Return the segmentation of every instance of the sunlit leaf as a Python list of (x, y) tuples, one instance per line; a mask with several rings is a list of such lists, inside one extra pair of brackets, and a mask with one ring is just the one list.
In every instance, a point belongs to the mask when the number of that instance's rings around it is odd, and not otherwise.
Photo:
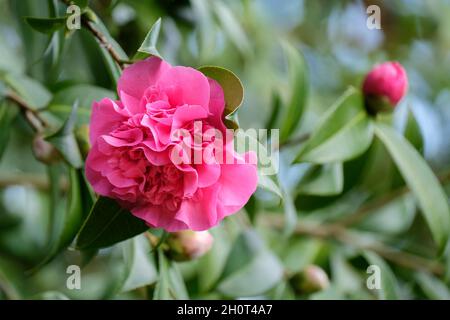
[(161, 18), (159, 18), (153, 25), (150, 30), (147, 34), (143, 42), (137, 51), (136, 56), (135, 54), (134, 59), (143, 59), (149, 56), (155, 56), (161, 58), (162, 58), (156, 47), (161, 27)]
[(406, 182), (417, 199), (422, 212), (429, 227), (440, 252), (444, 250), (447, 243), (450, 230), (450, 212), (447, 197), (442, 188), (438, 180), (426, 162), (409, 142), (387, 125), (381, 123), (377, 123), (375, 132), (377, 137), (381, 140), (388, 150)]

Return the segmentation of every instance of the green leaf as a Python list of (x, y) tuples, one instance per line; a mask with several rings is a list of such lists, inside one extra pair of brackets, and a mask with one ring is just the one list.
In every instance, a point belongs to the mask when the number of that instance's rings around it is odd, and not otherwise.
[(448, 287), (444, 282), (428, 273), (422, 272), (418, 272), (415, 277), (418, 283), (422, 290), (429, 299), (436, 300), (450, 300), (450, 291)]
[(72, 106), (77, 100), (79, 105), (80, 109), (86, 109), (90, 110), (94, 101), (98, 101), (104, 98), (116, 99), (117, 97), (115, 92), (106, 89), (101, 87), (85, 84), (78, 84), (71, 86), (67, 87), (60, 90), (55, 93), (53, 98), (50, 103), (52, 105), (63, 105)]
[(421, 153), (423, 152), (424, 144), (424, 142), (421, 131), (414, 114), (409, 105), (407, 108), (407, 116), (406, 125), (404, 131), (404, 135), (409, 142)]
[(71, 0), (73, 4), (74, 4), (78, 6), (82, 9), (86, 8), (88, 6), (89, 2), (89, 0)]
[(273, 287), (282, 279), (283, 273), (283, 268), (277, 257), (265, 247), (263, 242), (255, 232), (250, 230), (246, 230), (238, 237), (231, 250), (218, 287), (219, 291), (227, 296), (236, 297), (254, 296), (265, 292)]
[(270, 178), (270, 177), (266, 175), (262, 175), (258, 173), (258, 187), (259, 187), (272, 193), (276, 195), (281, 199), (283, 199), (283, 195), (280, 188), (275, 181)]
[(394, 274), (388, 264), (380, 257), (376, 254), (372, 252), (365, 252), (364, 255), (370, 265), (374, 265), (380, 268), (380, 275), (381, 277), (380, 282), (381, 286), (380, 289), (374, 289), (378, 295), (379, 299), (386, 300), (395, 300), (399, 299), (398, 288), (398, 284)]
[(7, 146), (9, 139), (12, 124), (18, 113), (18, 108), (11, 102), (7, 100), (0, 101), (0, 129), (1, 127), (0, 134), (0, 160)]
[(292, 235), (294, 233), (298, 218), (297, 214), (297, 210), (294, 203), (294, 200), (290, 192), (284, 188), (282, 190), (283, 207), (284, 211), (285, 221), (283, 231), (283, 236), (287, 238), (288, 237)]
[(159, 280), (155, 288), (154, 295), (153, 299), (160, 300), (183, 299), (189, 299), (188, 294), (182, 277), (179, 271), (176, 263), (168, 261), (164, 254), (162, 249), (160, 247), (158, 250), (158, 259), (159, 261), (158, 266), (159, 276)]
[(147, 230), (148, 228), (144, 221), (134, 216), (125, 209), (120, 207), (118, 203), (114, 200), (106, 197), (99, 197), (88, 216), (81, 229), (78, 235), (76, 245), (77, 249), (90, 249), (107, 247), (135, 236)]
[(46, 137), (46, 140), (53, 144), (58, 150), (66, 161), (70, 165), (75, 168), (81, 168), (83, 164), (83, 160), (74, 132), (77, 117), (78, 103), (75, 103), (70, 114), (68, 118), (61, 128), (56, 132), (50, 136)]
[(292, 46), (288, 43), (284, 41), (283, 46), (286, 53), (290, 75), (290, 95), (284, 119), (280, 126), (280, 142), (286, 141), (299, 125), (305, 110), (308, 92), (308, 82), (305, 62), (301, 54)]
[(7, 85), (11, 87), (30, 107), (36, 110), (41, 109), (48, 105), (52, 97), (51, 93), (39, 82), (27, 76), (17, 74), (9, 73), (5, 75), (4, 74), (3, 79)]
[(61, 214), (58, 204), (61, 200), (59, 195), (60, 191), (60, 179), (61, 173), (57, 167), (50, 166), (49, 171), (51, 186), (51, 202), (52, 210), (50, 218), (51, 220), (51, 227), (49, 240), (50, 244), (49, 252), (43, 261), (30, 272), (36, 271), (49, 262), (58, 254), (72, 243), (80, 229), (92, 206), (93, 202), (92, 195), (83, 175), (82, 171), (72, 168), (69, 169), (69, 179), (70, 187), (67, 202), (67, 207), (64, 214)]
[(61, 29), (65, 28), (66, 24), (66, 17), (44, 18), (30, 17), (26, 17), (25, 19), (28, 24), (29, 25), (35, 30), (42, 33), (51, 34)]
[(198, 279), (199, 283), (199, 290), (204, 293), (205, 293), (213, 289), (222, 274), (231, 246), (227, 235), (222, 228), (214, 228), (210, 230), (214, 238), (213, 247), (204, 256), (200, 258), (198, 267), (199, 269)]
[(161, 18), (159, 18), (152, 26), (150, 30), (147, 34), (143, 42), (137, 51), (137, 52), (133, 59), (137, 59), (138, 60), (143, 59), (149, 56), (154, 56), (158, 57), (162, 59), (162, 58), (156, 47), (161, 27)]
[(364, 108), (361, 93), (354, 88), (350, 88), (330, 109), (322, 118), (310, 138), (303, 146), (296, 158), (296, 162), (328, 163), (335, 162), (342, 162), (353, 159), (360, 155), (368, 149), (373, 139), (373, 125)]
[(243, 54), (247, 54), (251, 53), (251, 49), (249, 45), (249, 41), (242, 27), (242, 25), (235, 16), (232, 10), (224, 3), (220, 1), (212, 1), (211, 3), (215, 12), (217, 18), (223, 27), (223, 29), (239, 51)]
[(220, 84), (224, 92), (225, 102), (225, 107), (224, 116), (231, 115), (239, 108), (242, 103), (244, 96), (244, 89), (242, 84), (238, 77), (231, 71), (221, 67), (211, 66), (203, 66), (197, 69), (206, 76), (215, 80)]
[(157, 279), (157, 272), (153, 260), (149, 254), (151, 250), (148, 242), (145, 237), (138, 236), (125, 242), (123, 246), (123, 255), (125, 263), (125, 281), (121, 291), (124, 292), (136, 289), (154, 283)]
[(409, 142), (387, 125), (377, 122), (375, 132), (376, 136), (380, 139), (388, 150), (406, 182), (416, 198), (426, 221), (431, 231), (434, 240), (438, 247), (439, 252), (443, 252), (447, 243), (450, 230), (450, 214), (447, 197), (442, 188), (438, 180), (425, 161)]
[(331, 164), (317, 165), (312, 165), (301, 179), (298, 186), (297, 191), (300, 194), (327, 196), (337, 195), (341, 193), (344, 185), (343, 172), (343, 167), (342, 163), (329, 163)]

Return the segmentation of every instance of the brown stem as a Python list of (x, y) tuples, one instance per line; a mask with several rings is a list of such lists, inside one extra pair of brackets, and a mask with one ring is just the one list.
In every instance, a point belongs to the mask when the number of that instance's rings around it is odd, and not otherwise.
[[(360, 250), (366, 250), (373, 251), (387, 260), (401, 266), (415, 270), (426, 271), (430, 272), (438, 276), (442, 276), (445, 271), (444, 266), (438, 262), (433, 261), (408, 253), (390, 247), (376, 241), (368, 241), (362, 237), (348, 231), (340, 226), (334, 225), (312, 225), (304, 222), (296, 225), (294, 233), (300, 235), (305, 235), (328, 240), (335, 240), (353, 247)], [(284, 228), (284, 220), (281, 216), (265, 215), (263, 222), (278, 229)]]
[(83, 17), (82, 22), (83, 26), (90, 32), (93, 34), (93, 35), (104, 48), (108, 51), (111, 56), (119, 66), (123, 69), (125, 64), (127, 63), (126, 61), (122, 60), (120, 56), (117, 52), (109, 42), (107, 38), (102, 32), (95, 28), (93, 23), (85, 18), (86, 17)]
[(7, 98), (18, 105), (22, 113), (24, 114), (25, 118), (32, 128), (37, 132), (43, 131), (43, 128), (48, 126), (45, 120), (40, 117), (39, 113), (35, 110), (23, 99), (19, 95), (12, 91), (8, 91), (6, 95)]

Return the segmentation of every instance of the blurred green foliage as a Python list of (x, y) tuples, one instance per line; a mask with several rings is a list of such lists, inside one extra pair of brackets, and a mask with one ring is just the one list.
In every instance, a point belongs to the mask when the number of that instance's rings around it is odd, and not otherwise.
[[(47, 34), (36, 32), (26, 22), (25, 17), (63, 17), (67, 6), (58, 0), (0, 0), (0, 247), (0, 298), (69, 299), (224, 298), (257, 297), (272, 299), (449, 299), (450, 252), (448, 248), (440, 256), (434, 240), (446, 242), (448, 228), (421, 211), (433, 210), (450, 195), (450, 76), (450, 3), (446, 1), (399, 0), (395, 1), (263, 0), (148, 0), (91, 0), (88, 4), (98, 17), (123, 57), (133, 57), (153, 24), (161, 17), (161, 30), (154, 49), (170, 63), (198, 67), (206, 65), (223, 66), (237, 74), (245, 87), (245, 99), (238, 113), (240, 127), (245, 128), (279, 128), (281, 132), (280, 174), (264, 182), (242, 212), (229, 218), (211, 231), (215, 239), (213, 249), (200, 259), (182, 263), (171, 262), (160, 250), (152, 252), (147, 238), (141, 235), (100, 251), (78, 251), (68, 246), (88, 212), (93, 199), (81, 171), (60, 163), (47, 166), (36, 160), (32, 152), (33, 130), (11, 100), (3, 97), (11, 89), (53, 128), (60, 128), (67, 120), (76, 102), (78, 107), (70, 125), (78, 130), (89, 123), (91, 101), (107, 96), (114, 97), (118, 70), (108, 53), (85, 28), (70, 33), (60, 30)], [(433, 174), (427, 171), (423, 180), (415, 180), (418, 175), (407, 176), (403, 170), (420, 155), (409, 149), (404, 153), (374, 136), (368, 127), (354, 128), (344, 138), (332, 140), (328, 149), (319, 149), (332, 133), (320, 133), (319, 121), (350, 85), (359, 88), (363, 77), (373, 64), (386, 60), (398, 60), (406, 67), (410, 81), (409, 94), (393, 115), (382, 119), (401, 133), (428, 162), (445, 189), (444, 197), (430, 184), (420, 185)], [(312, 264), (320, 266), (330, 277), (330, 287), (312, 294), (300, 294), (289, 279)], [(77, 168), (83, 151), (72, 147), (76, 139), (75, 133), (62, 131), (48, 140), (61, 148), (80, 151), (67, 160)], [(82, 265), (81, 290), (69, 290), (66, 285), (67, 265)], [(381, 6), (381, 30), (368, 30), (366, 8), (370, 3)], [(380, 290), (369, 290), (367, 267), (372, 264), (379, 266), (382, 274)], [(334, 115), (325, 127), (338, 131), (351, 123), (354, 114)], [(364, 140), (351, 154), (343, 154), (343, 144), (355, 136)], [(395, 164), (389, 155), (397, 152), (405, 165)], [(418, 190), (415, 194), (409, 191), (402, 176), (413, 186)], [(43, 261), (49, 263), (36, 269)]]

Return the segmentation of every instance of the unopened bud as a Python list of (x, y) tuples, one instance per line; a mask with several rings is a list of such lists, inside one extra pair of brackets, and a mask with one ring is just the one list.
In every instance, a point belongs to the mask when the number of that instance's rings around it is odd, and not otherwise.
[(291, 283), (296, 291), (301, 294), (309, 294), (320, 291), (324, 290), (329, 287), (329, 279), (327, 275), (323, 269), (318, 266), (314, 265), (309, 265), (291, 279)]
[(45, 140), (42, 135), (38, 135), (33, 139), (32, 148), (33, 152), (37, 160), (38, 160), (46, 164), (52, 164), (57, 162), (61, 160), (60, 154), (56, 148), (52, 144)]
[(374, 67), (367, 75), (363, 84), (363, 91), (365, 98), (366, 107), (370, 113), (375, 114), (379, 112), (394, 110), (393, 109), (406, 94), (408, 87), (408, 80), (406, 72), (400, 63), (396, 62), (385, 62)]
[(168, 254), (173, 260), (180, 261), (186, 261), (195, 259), (200, 257), (206, 253), (210, 250), (213, 244), (213, 236), (207, 231), (201, 231), (199, 232), (187, 230), (173, 233), (169, 236), (165, 243), (169, 246)]

